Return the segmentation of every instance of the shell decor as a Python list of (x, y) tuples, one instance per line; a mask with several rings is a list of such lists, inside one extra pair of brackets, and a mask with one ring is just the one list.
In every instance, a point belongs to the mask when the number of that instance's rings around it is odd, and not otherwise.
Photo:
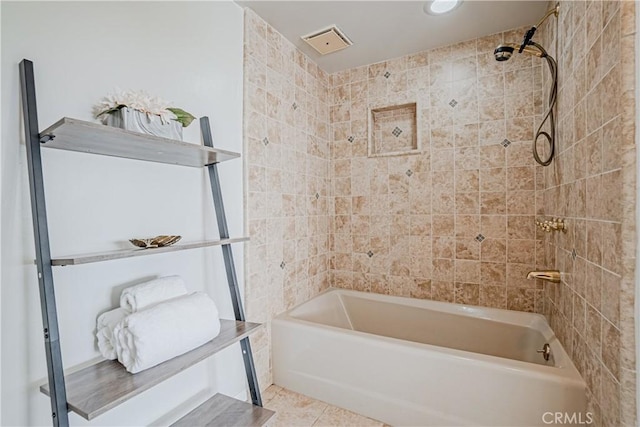
[(161, 235), (151, 238), (147, 238), (139, 239), (135, 238), (129, 240), (132, 244), (138, 247), (146, 249), (149, 248), (154, 248), (170, 246), (177, 242), (182, 238), (178, 235)]

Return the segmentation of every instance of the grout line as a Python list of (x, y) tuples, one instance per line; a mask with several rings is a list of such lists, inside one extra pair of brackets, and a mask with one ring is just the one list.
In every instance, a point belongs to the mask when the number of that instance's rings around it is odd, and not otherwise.
[[(317, 425), (320, 426), (317, 424), (320, 419), (326, 413), (329, 408), (334, 406), (327, 403), (324, 409), (323, 410), (313, 422), (311, 425), (312, 427)], [(327, 402), (322, 402), (325, 403)], [(319, 400), (318, 402), (320, 402)]]

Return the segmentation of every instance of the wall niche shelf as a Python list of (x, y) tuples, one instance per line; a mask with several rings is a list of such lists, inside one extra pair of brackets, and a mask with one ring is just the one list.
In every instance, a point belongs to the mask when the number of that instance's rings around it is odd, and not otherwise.
[[(65, 427), (69, 425), (68, 410), (90, 420), (239, 341), (251, 400), (249, 404), (218, 393), (179, 420), (176, 425), (192, 425), (196, 420), (199, 425), (264, 425), (274, 413), (263, 408), (249, 337), (262, 325), (246, 322), (231, 246), (235, 243), (248, 241), (248, 237), (230, 238), (228, 228), (217, 167), (217, 163), (241, 157), (238, 153), (213, 148), (213, 142), (208, 117), (200, 118), (200, 127), (204, 145), (194, 144), (133, 132), (75, 119), (63, 118), (43, 132), (39, 133), (33, 63), (25, 59), (20, 62), (20, 78), (36, 258), (48, 378), (48, 382), (40, 390), (50, 397), (52, 425)], [(154, 367), (131, 375), (116, 361), (105, 360), (65, 376), (61, 352), (52, 266), (85, 264), (207, 247), (219, 246), (222, 251), (235, 320), (221, 320), (221, 331), (218, 336), (204, 345)], [(41, 151), (41, 147), (190, 167), (207, 167), (220, 239), (185, 243), (168, 247), (149, 249), (129, 249), (51, 258), (50, 249)]]
[(418, 108), (417, 103), (412, 102), (403, 104), (369, 108), (368, 145), (368, 151), (369, 157), (388, 156), (419, 153), (420, 147), (420, 139), (418, 123)]

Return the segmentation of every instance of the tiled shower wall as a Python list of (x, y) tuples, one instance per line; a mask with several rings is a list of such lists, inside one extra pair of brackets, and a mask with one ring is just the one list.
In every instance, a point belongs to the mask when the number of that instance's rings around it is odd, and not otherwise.
[[(542, 283), (525, 279), (526, 273), (543, 264), (540, 238), (534, 226), (536, 211), (536, 186), (542, 184), (541, 168), (536, 166), (530, 152), (536, 119), (542, 110), (541, 62), (523, 55), (516, 55), (509, 62), (497, 62), (492, 54), (495, 47), (504, 41), (520, 41), (525, 29), (520, 29), (331, 74), (330, 118), (333, 129), (331, 167), (333, 192), (332, 269), (333, 285), (367, 291), (542, 313)], [(416, 102), (417, 106), (417, 124), (421, 148), (418, 154), (368, 157), (368, 110)], [(387, 133), (399, 138), (412, 129), (405, 129), (407, 120), (386, 120)]]
[[(535, 165), (529, 149), (544, 105), (544, 62), (520, 55), (503, 64), (495, 61), (492, 52), (498, 43), (520, 41), (524, 28), (330, 75), (330, 78), (250, 10), (245, 21), (245, 125), (248, 225), (252, 240), (247, 252), (247, 303), (249, 320), (268, 322), (274, 315), (331, 285), (370, 291), (545, 313), (587, 382), (591, 409), (599, 425), (635, 425), (635, 363), (633, 315), (635, 247), (634, 55), (634, 2), (562, 2), (557, 30), (553, 17), (537, 36), (560, 63), (558, 154), (552, 166), (544, 169)], [(417, 132), (421, 137), (421, 154), (368, 157), (367, 109), (417, 102)], [(271, 384), (268, 327), (253, 341), (262, 386)], [(569, 230), (566, 234), (546, 235), (534, 230), (535, 216), (567, 217)], [(523, 278), (533, 268), (557, 268), (565, 273), (562, 285), (536, 283)], [(405, 132), (402, 122), (389, 121), (388, 134)]]
[(330, 141), (328, 103), (328, 76), (283, 37), (251, 10), (245, 9), (244, 98), (245, 153), (247, 224), (251, 240), (246, 251), (246, 303), (248, 320), (266, 323), (260, 334), (251, 338), (261, 387), (266, 387), (272, 383), (271, 375), (269, 323), (273, 316), (311, 297), (328, 286), (329, 240), (329, 212), (328, 205), (329, 185)]
[(636, 426), (635, 389), (634, 273), (636, 236), (635, 223), (635, 192), (636, 176), (634, 115), (635, 111), (635, 13), (633, 1), (611, 2), (561, 1), (559, 21), (552, 20), (543, 28), (544, 44), (558, 58), (560, 74), (559, 86), (557, 155), (552, 165), (544, 170), (543, 214), (567, 218), (568, 233), (545, 236), (545, 266), (556, 268), (565, 273), (563, 283), (545, 285), (546, 313), (553, 329), (573, 359), (588, 384), (589, 410), (595, 414), (596, 425), (613, 426)]

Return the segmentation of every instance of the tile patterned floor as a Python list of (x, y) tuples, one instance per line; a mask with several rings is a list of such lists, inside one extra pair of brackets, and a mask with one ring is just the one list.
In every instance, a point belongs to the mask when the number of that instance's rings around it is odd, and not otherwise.
[(339, 426), (384, 427), (385, 424), (346, 410), (328, 404), (272, 384), (263, 394), (264, 407), (276, 411), (276, 414), (269, 423), (269, 427), (328, 427)]

